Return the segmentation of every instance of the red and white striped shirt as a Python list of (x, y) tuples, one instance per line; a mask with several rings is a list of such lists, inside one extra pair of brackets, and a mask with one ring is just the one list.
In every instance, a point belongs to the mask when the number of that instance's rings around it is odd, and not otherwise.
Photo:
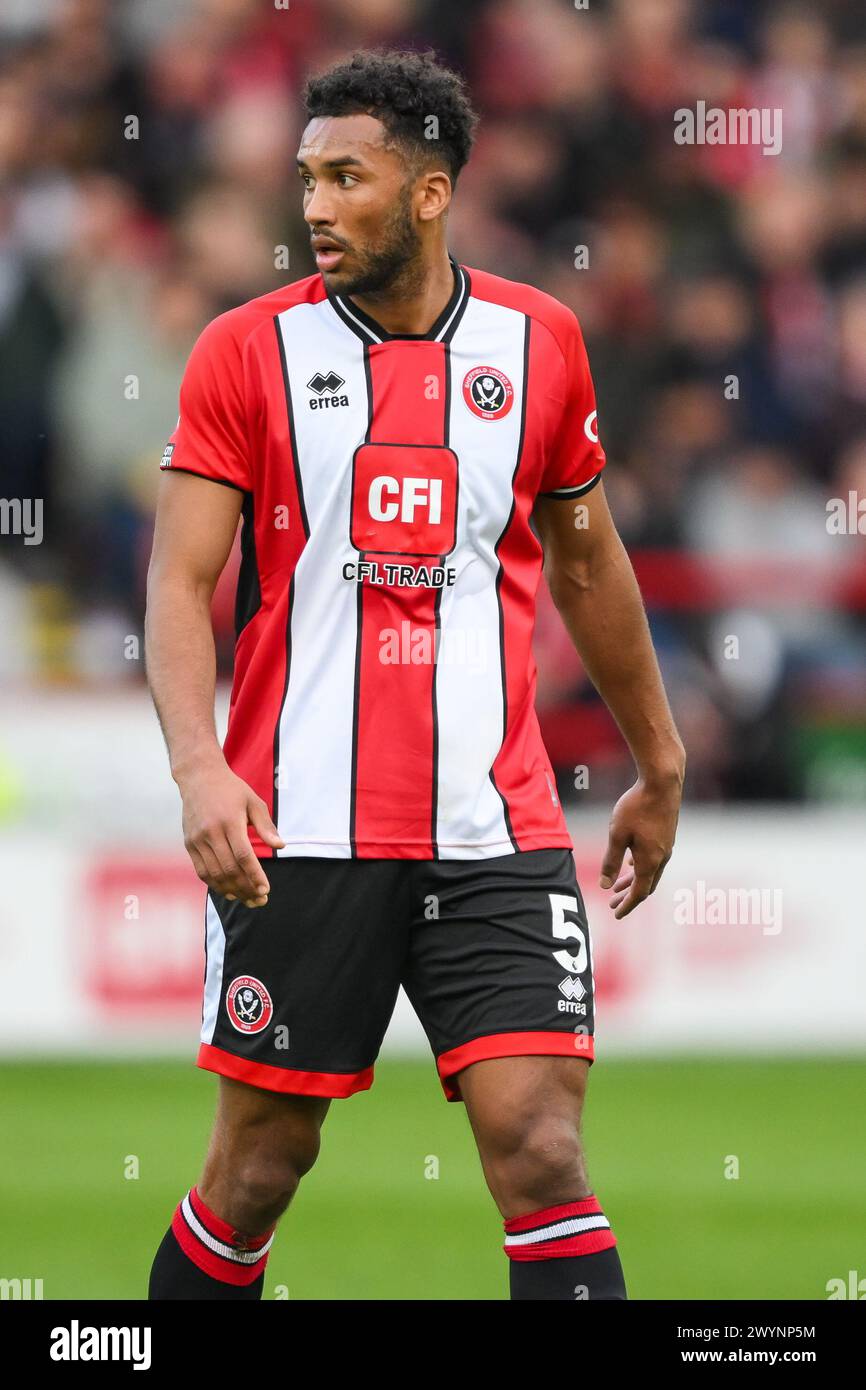
[[(193, 348), (181, 385), (179, 422), (163, 454), (162, 467), (200, 475), (244, 492), (234, 677), (225, 754), (229, 765), (269, 804), (288, 856), (470, 859), (571, 844), (534, 709), (536, 678), (531, 641), (543, 553), (530, 518), (538, 494), (575, 498), (592, 486), (606, 463), (597, 432), (593, 386), (580, 329), (571, 310), (539, 290), (452, 262), (455, 282), (452, 299), (427, 334), (392, 336), (348, 299), (330, 295), (318, 274), (257, 298), (213, 319)], [(262, 858), (274, 853), (253, 835), (253, 847)]]

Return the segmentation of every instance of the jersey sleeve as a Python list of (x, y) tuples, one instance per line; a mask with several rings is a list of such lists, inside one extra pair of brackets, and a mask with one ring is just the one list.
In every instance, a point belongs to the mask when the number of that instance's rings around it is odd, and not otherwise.
[(547, 460), (539, 489), (539, 495), (572, 499), (590, 490), (599, 479), (606, 462), (604, 451), (599, 441), (595, 394), (583, 337), (576, 317), (569, 310), (567, 321), (567, 333), (559, 343), (565, 359), (566, 395), (559, 429)]
[(193, 347), (185, 368), (180, 388), (178, 422), (164, 449), (160, 465), (163, 470), (191, 473), (245, 491), (252, 491), (253, 475), (247, 421), (242, 357), (240, 345), (226, 320), (229, 315), (220, 315), (205, 327)]

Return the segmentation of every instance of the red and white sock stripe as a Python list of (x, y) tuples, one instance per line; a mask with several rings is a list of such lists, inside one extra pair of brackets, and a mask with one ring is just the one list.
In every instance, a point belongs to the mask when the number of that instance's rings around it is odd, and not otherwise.
[(243, 1286), (251, 1284), (264, 1270), (274, 1237), (275, 1228), (257, 1237), (249, 1239), (244, 1237), (207, 1207), (193, 1187), (176, 1208), (172, 1220), (172, 1230), (183, 1252), (208, 1275), (223, 1282)]
[(616, 1239), (596, 1197), (591, 1194), (582, 1200), (543, 1209), (533, 1213), (509, 1219), (503, 1222), (506, 1234), (504, 1250), (511, 1259), (524, 1261), (591, 1254), (616, 1245)]

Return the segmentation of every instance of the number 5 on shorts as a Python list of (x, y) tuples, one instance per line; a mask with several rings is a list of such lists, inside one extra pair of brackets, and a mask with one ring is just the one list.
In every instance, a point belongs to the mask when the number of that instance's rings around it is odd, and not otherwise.
[(550, 893), (549, 897), (552, 911), (552, 935), (559, 940), (568, 940), (576, 937), (579, 944), (576, 958), (569, 950), (554, 951), (554, 959), (564, 969), (574, 974), (582, 974), (588, 967), (588, 953), (585, 932), (577, 923), (567, 920), (565, 916), (566, 911), (579, 915), (578, 903), (575, 896)]

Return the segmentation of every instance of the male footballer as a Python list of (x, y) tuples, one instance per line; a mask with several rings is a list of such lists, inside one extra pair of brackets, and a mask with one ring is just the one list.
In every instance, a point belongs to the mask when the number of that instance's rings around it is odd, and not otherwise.
[[(446, 1099), (464, 1102), (488, 1186), (502, 1217), (514, 1300), (626, 1299), (626, 1289), (612, 1225), (587, 1175), (579, 1127), (594, 1038), (592, 947), (569, 836), (534, 709), (536, 674), (530, 645), (541, 569), (581, 659), (628, 741), (638, 778), (614, 807), (600, 881), (619, 920), (653, 892), (674, 845), (685, 758), (665, 697), (636, 581), (606, 505), (593, 388), (580, 329), (572, 311), (540, 290), (459, 264), (447, 249), (447, 209), (477, 123), (460, 78), (426, 54), (362, 52), (308, 82), (298, 166), (317, 273), (217, 316), (195, 342), (181, 385), (179, 422), (165, 450), (148, 591), (148, 677), (182, 799), (185, 846), (207, 889), (205, 981), (198, 1065), (220, 1074), (218, 1112), (202, 1175), (178, 1205), (151, 1269), (150, 1299), (259, 1300), (276, 1225), (316, 1157), (330, 1101), (366, 1089), (402, 983), (428, 1037)], [(215, 655), (209, 603), (243, 518), (233, 686), (225, 747), (214, 732)]]

